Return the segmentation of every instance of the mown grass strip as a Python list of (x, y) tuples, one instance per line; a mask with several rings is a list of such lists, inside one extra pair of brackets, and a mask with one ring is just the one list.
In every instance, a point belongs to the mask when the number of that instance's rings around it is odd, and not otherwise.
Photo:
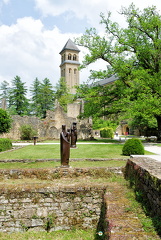
[[(127, 158), (126, 156), (122, 156), (122, 145), (120, 144), (80, 144), (82, 145), (78, 145), (76, 149), (71, 149), (70, 152), (70, 158), (122, 158)], [(0, 154), (0, 160), (3, 159), (28, 159), (35, 160), (33, 159), (52, 158), (60, 158), (60, 145), (56, 145), (52, 144), (54, 145), (31, 145), (9, 152), (4, 152)]]
[(46, 232), (32, 232), (14, 233), (8, 234), (4, 233), (0, 233), (0, 239), (3, 240), (41, 240), (39, 239), (44, 240), (90, 240), (94, 239), (95, 234), (95, 230), (93, 229), (89, 229), (87, 230), (76, 230), (64, 231)]
[[(32, 161), (30, 162), (25, 163), (21, 162), (9, 162), (4, 163), (0, 162), (0, 169), (21, 169), (26, 168), (24, 169), (35, 168), (51, 168), (60, 167), (61, 165), (60, 161), (58, 162), (51, 161), (49, 162), (36, 162)], [(70, 161), (70, 166), (72, 167), (81, 168), (98, 167), (124, 167), (126, 163), (126, 161), (122, 160), (111, 160), (107, 161)]]

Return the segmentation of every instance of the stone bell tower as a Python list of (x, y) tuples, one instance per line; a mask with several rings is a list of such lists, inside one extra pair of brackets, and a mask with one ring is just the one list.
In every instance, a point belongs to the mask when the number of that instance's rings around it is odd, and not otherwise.
[(60, 53), (61, 57), (61, 62), (60, 66), (61, 74), (60, 74), (62, 79), (62, 76), (65, 80), (67, 84), (68, 90), (69, 88), (70, 93), (74, 94), (76, 93), (76, 89), (73, 87), (79, 85), (79, 72), (78, 68), (80, 64), (79, 61), (79, 54), (80, 50), (77, 47), (72, 41), (73, 40), (69, 39), (63, 48)]

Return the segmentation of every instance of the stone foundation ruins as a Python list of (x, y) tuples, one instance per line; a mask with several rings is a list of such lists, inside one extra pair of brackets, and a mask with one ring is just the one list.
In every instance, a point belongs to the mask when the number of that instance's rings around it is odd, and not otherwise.
[(32, 126), (37, 132), (38, 134), (38, 138), (45, 139), (59, 139), (61, 130), (63, 124), (67, 126), (67, 128), (70, 128), (73, 122), (77, 122), (78, 138), (81, 139), (86, 139), (92, 137), (92, 120), (90, 119), (84, 119), (82, 120), (78, 119), (78, 117), (81, 111), (81, 104), (75, 103), (73, 104), (69, 104), (68, 107), (67, 113), (65, 113), (62, 107), (58, 104), (57, 105), (54, 111), (49, 110), (48, 109), (46, 118), (42, 120), (37, 117), (33, 116), (24, 116), (22, 117), (18, 115), (13, 115), (12, 118), (13, 120), (12, 127), (9, 133), (1, 135), (1, 137), (11, 138), (11, 139), (15, 140), (20, 139), (20, 127), (27, 124)]

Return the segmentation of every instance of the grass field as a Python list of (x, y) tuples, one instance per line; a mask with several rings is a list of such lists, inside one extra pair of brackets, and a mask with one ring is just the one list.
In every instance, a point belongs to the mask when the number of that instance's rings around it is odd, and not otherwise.
[[(116, 158), (123, 159), (127, 159), (128, 157), (122, 155), (122, 149), (123, 145), (119, 143), (109, 144), (102, 144), (100, 143), (94, 144), (95, 142), (91, 144), (79, 144), (76, 149), (71, 149), (70, 152), (70, 158), (107, 158), (112, 159)], [(0, 153), (0, 160), (7, 159), (29, 159), (33, 160), (38, 159), (60, 159), (60, 145), (58, 144), (54, 144), (50, 145), (30, 145), (13, 151)], [(145, 151), (145, 154), (149, 154), (149, 153)]]
[(0, 239), (3, 240), (94, 240), (95, 238), (95, 230), (91, 229), (87, 230), (79, 230), (61, 231), (57, 231), (49, 233), (47, 232), (30, 232), (18, 233), (14, 233), (10, 234), (0, 233)]

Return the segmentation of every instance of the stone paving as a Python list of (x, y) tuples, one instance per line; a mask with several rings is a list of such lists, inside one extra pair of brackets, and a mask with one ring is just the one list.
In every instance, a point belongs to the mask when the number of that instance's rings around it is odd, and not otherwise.
[(153, 159), (159, 161), (161, 161), (161, 147), (154, 145), (145, 145), (144, 148), (145, 150), (150, 152), (154, 154), (152, 155), (132, 155), (132, 157), (144, 157)]

